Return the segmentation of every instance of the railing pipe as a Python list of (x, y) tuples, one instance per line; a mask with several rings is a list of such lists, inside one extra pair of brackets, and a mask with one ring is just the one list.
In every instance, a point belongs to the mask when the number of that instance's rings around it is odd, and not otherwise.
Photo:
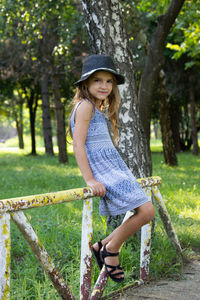
[[(92, 255), (91, 251), (92, 241), (92, 197), (94, 196), (90, 187), (82, 188), (58, 192), (0, 200), (0, 277), (0, 300), (9, 300), (10, 272), (10, 212), (14, 221), (20, 230), (45, 271), (48, 275), (63, 300), (75, 300), (64, 280), (56, 268), (46, 250), (42, 244), (25, 216), (21, 210), (72, 201), (84, 199), (82, 222), (81, 266), (80, 279), (80, 300), (93, 300), (100, 299), (102, 295), (107, 282), (108, 277), (104, 266), (91, 293), (91, 283)], [(158, 211), (166, 231), (170, 239), (178, 251), (182, 254), (182, 250), (169, 216), (166, 209), (164, 202), (157, 186), (161, 183), (161, 177), (149, 177), (136, 180), (145, 191), (150, 201), (153, 194)], [(140, 282), (146, 279), (149, 272), (150, 253), (151, 233), (151, 223), (142, 227), (141, 232), (140, 278)], [(129, 211), (125, 217), (123, 222), (133, 214)]]
[[(151, 242), (151, 237), (152, 221), (141, 227), (141, 240), (140, 259), (140, 277), (143, 281), (146, 280), (149, 273), (150, 256)], [(149, 200), (151, 201), (152, 195), (151, 188), (149, 187), (145, 188), (144, 189), (146, 194)]]
[(80, 300), (88, 300), (91, 290), (91, 284), (92, 262), (92, 254), (91, 249), (92, 245), (93, 227), (93, 220), (92, 215), (93, 209), (92, 204), (92, 198), (84, 200), (83, 206), (82, 221), (82, 227), (81, 248), (81, 257), (80, 278)]
[(0, 213), (10, 212), (27, 209), (38, 207), (48, 206), (49, 205), (67, 202), (84, 199), (86, 199), (93, 196), (93, 193), (91, 188), (87, 187), (83, 188), (80, 188), (63, 191), (60, 191), (53, 193), (40, 194), (36, 195), (21, 197), (0, 200)]
[[(41, 207), (49, 205), (78, 200), (85, 199), (89, 198), (94, 196), (91, 188), (86, 187), (84, 188), (80, 188), (56, 192), (52, 193), (48, 193), (21, 197), (5, 199), (0, 201), (0, 214), (7, 212), (12, 212), (20, 210), (28, 209), (36, 207)], [(150, 177), (141, 179), (137, 179), (137, 183), (138, 182), (142, 188), (147, 187), (159, 185), (161, 182), (161, 178), (157, 176), (154, 177)]]
[(10, 214), (6, 213), (2, 215), (0, 215), (0, 299), (4, 300), (8, 300), (10, 296), (10, 250), (11, 246), (10, 229)]

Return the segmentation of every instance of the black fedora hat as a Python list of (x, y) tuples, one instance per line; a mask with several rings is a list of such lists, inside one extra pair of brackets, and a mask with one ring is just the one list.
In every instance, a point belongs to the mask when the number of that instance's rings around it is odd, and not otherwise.
[(81, 79), (74, 83), (76, 84), (75, 85), (81, 84), (80, 83), (85, 80), (90, 76), (97, 71), (106, 71), (111, 73), (115, 75), (117, 82), (118, 85), (123, 84), (125, 81), (124, 76), (120, 75), (116, 70), (112, 59), (110, 56), (106, 55), (99, 55), (95, 54), (87, 57), (83, 64), (82, 71)]

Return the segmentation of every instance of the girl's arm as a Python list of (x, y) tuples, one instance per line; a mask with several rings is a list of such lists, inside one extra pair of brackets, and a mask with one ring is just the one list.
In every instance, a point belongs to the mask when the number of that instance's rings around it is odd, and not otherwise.
[(100, 182), (96, 180), (95, 179), (93, 175), (90, 167), (88, 161), (85, 149), (85, 142), (89, 125), (89, 123), (92, 117), (92, 106), (89, 102), (85, 101), (81, 103), (77, 109), (75, 116), (75, 125), (73, 139), (73, 148), (76, 159), (81, 172), (84, 179), (87, 185), (91, 187), (93, 191), (96, 196), (104, 197), (106, 192), (105, 186)]

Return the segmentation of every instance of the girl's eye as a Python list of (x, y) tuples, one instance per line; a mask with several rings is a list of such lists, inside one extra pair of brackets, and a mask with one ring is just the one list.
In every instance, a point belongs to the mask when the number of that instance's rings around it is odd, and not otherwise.
[(113, 83), (112, 80), (108, 80), (107, 83), (111, 83), (112, 84)]

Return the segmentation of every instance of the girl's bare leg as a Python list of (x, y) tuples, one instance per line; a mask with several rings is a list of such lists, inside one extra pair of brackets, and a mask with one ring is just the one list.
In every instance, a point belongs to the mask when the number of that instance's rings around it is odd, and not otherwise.
[[(149, 222), (154, 218), (155, 214), (155, 210), (153, 205), (151, 202), (147, 202), (136, 209), (136, 214), (128, 219), (118, 227), (107, 237), (103, 240), (102, 241), (102, 246), (106, 245), (106, 247), (107, 251), (115, 253), (116, 252), (118, 252), (122, 244), (132, 235), (138, 231), (141, 227)], [(119, 264), (119, 258), (117, 257), (106, 257), (105, 262), (110, 265), (114, 265), (115, 266)], [(93, 245), (94, 249), (98, 250), (98, 245), (97, 243)]]

